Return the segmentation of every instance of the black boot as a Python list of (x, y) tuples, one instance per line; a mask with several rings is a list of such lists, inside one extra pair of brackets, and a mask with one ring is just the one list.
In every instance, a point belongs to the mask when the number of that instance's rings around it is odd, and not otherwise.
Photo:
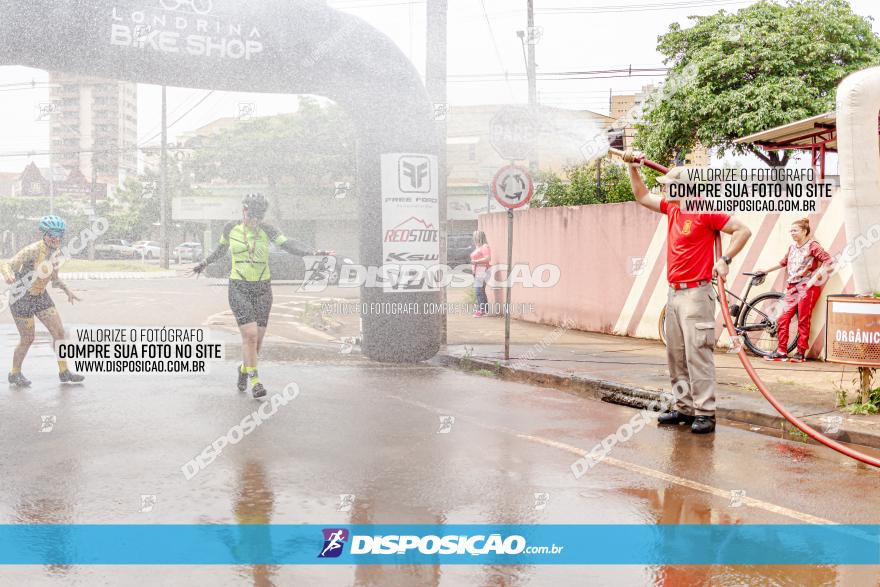
[(705, 434), (714, 432), (716, 424), (715, 416), (703, 416), (701, 415), (696, 417), (691, 427), (691, 432), (697, 434)]
[(668, 425), (691, 424), (694, 422), (695, 416), (683, 414), (677, 411), (671, 411), (661, 414), (658, 418), (658, 424), (663, 425)]

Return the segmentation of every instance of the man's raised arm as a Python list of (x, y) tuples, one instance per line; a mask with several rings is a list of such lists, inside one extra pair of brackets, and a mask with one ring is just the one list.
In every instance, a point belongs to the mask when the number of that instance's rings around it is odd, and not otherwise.
[(647, 188), (639, 172), (639, 168), (642, 166), (641, 163), (633, 162), (628, 164), (630, 181), (636, 201), (643, 206), (657, 212), (661, 212), (660, 205), (661, 199), (651, 194)]

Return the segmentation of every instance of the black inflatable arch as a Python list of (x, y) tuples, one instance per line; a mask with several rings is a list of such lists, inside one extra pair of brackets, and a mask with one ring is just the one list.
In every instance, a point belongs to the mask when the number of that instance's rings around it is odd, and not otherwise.
[[(359, 19), (334, 10), (320, 2), (308, 0), (4, 0), (0, 5), (0, 65), (20, 65), (144, 83), (219, 90), (323, 95), (344, 106), (357, 126), (361, 232), (360, 237), (361, 264), (379, 267), (383, 264), (383, 210), (381, 164), (382, 154), (408, 154), (435, 161), (438, 150), (431, 105), (416, 69), (389, 39)], [(429, 358), (438, 352), (440, 341), (440, 315), (435, 312), (402, 313), (366, 312), (363, 317), (363, 352), (373, 360), (408, 363)], [(361, 289), (361, 301), (366, 304), (415, 303), (419, 309), (440, 301), (439, 292), (387, 292), (375, 287)], [(427, 181), (437, 181), (436, 173), (428, 173)]]

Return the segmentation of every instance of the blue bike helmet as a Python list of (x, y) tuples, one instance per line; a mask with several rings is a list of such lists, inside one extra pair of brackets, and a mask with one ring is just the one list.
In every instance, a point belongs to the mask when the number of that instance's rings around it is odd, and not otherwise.
[(48, 215), (40, 219), (39, 226), (40, 231), (44, 234), (49, 234), (50, 236), (57, 237), (63, 236), (66, 231), (66, 222), (60, 217), (53, 215)]

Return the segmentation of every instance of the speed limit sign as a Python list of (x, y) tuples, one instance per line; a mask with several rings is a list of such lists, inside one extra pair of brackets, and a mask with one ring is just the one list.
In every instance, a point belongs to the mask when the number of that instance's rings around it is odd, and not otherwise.
[(531, 198), (534, 192), (534, 184), (531, 176), (525, 168), (515, 165), (508, 165), (500, 169), (493, 178), (491, 186), (492, 195), (499, 204), (508, 209), (514, 209), (524, 206)]

